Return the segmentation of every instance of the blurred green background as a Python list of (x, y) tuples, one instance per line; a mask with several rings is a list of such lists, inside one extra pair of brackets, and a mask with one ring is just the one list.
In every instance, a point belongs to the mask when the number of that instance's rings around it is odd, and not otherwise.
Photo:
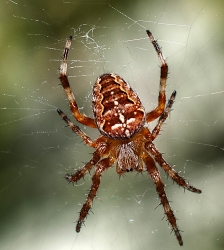
[[(167, 193), (181, 229), (184, 242), (182, 249), (224, 249), (224, 199), (222, 193), (224, 186), (224, 137), (223, 133), (224, 111), (224, 34), (223, 1), (213, 0), (185, 1), (181, 0), (137, 1), (67, 1), (54, 0), (36, 1), (20, 0), (16, 1), (4, 0), (0, 3), (0, 129), (0, 191), (0, 249), (150, 249), (179, 249), (178, 242), (168, 226), (161, 207), (154, 186), (147, 173), (140, 175), (130, 173), (119, 179), (114, 167), (104, 174), (97, 198), (94, 202), (93, 209), (80, 233), (76, 235), (74, 223), (91, 184), (91, 175), (87, 175), (77, 186), (68, 185), (63, 178), (66, 173), (71, 173), (89, 160), (93, 151), (85, 145), (67, 128), (56, 112), (56, 108), (60, 108), (71, 117), (67, 100), (58, 80), (58, 69), (66, 39), (70, 34), (74, 37), (69, 57), (68, 71), (72, 88), (82, 112), (91, 116), (91, 88), (96, 78), (101, 74), (108, 72), (114, 72), (125, 78), (138, 93), (148, 111), (154, 108), (157, 102), (158, 88), (160, 71), (158, 58), (144, 31), (149, 28), (158, 40), (169, 65), (169, 76), (167, 90), (168, 97), (173, 90), (177, 90), (177, 98), (172, 112), (155, 144), (164, 155), (165, 159), (193, 185), (203, 190), (201, 196), (184, 191), (175, 184), (161, 170)], [(93, 138), (98, 137), (98, 132), (85, 127), (80, 127)]]

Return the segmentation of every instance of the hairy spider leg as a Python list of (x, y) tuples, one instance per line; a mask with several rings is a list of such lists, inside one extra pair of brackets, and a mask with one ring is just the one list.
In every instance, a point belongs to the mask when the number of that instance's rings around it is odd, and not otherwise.
[(167, 103), (166, 107), (164, 111), (159, 118), (159, 119), (156, 126), (155, 127), (151, 133), (151, 138), (149, 138), (153, 141), (158, 135), (160, 131), (163, 124), (167, 118), (172, 109), (172, 106), (174, 102), (176, 95), (176, 91), (172, 91), (174, 92), (172, 93), (170, 98)]
[(105, 140), (101, 137), (96, 140), (97, 141), (92, 141), (85, 133), (80, 130), (78, 126), (74, 125), (60, 109), (56, 110), (62, 118), (70, 127), (73, 131), (74, 132), (81, 137), (86, 144), (92, 147), (97, 147), (96, 151), (93, 154), (93, 155), (92, 159), (88, 162), (74, 174), (67, 174), (65, 175), (65, 179), (70, 183), (74, 183), (76, 182), (85, 176), (87, 172), (88, 172), (96, 165), (95, 171), (93, 176), (92, 179), (92, 185), (90, 191), (84, 204), (80, 212), (79, 218), (77, 222), (76, 231), (80, 232), (81, 227), (92, 205), (93, 200), (96, 195), (98, 189), (100, 184), (100, 178), (102, 174), (105, 170), (113, 165), (115, 160), (107, 158), (100, 160), (103, 156), (107, 154), (108, 146), (105, 142)]
[(75, 133), (81, 137), (85, 143), (91, 147), (96, 148), (98, 147), (101, 140), (101, 137), (98, 139), (94, 141), (82, 131), (79, 127), (72, 123), (68, 117), (59, 109), (57, 109), (58, 114), (62, 117), (62, 118), (68, 125), (72, 130)]
[(188, 184), (171, 166), (163, 159), (162, 155), (158, 150), (153, 143), (149, 141), (150, 142), (146, 142), (145, 147), (148, 152), (152, 155), (155, 160), (176, 183), (186, 189), (192, 192), (200, 194), (202, 191)]
[(113, 163), (114, 162), (111, 162), (109, 158), (104, 158), (97, 163), (94, 174), (92, 178), (92, 184), (86, 200), (82, 207), (82, 208), (79, 214), (79, 218), (77, 222), (76, 228), (76, 232), (80, 232), (81, 227), (92, 206), (93, 200), (96, 196), (97, 191), (100, 185), (100, 180), (103, 172), (109, 168), (110, 168)]
[(81, 113), (80, 112), (73, 93), (70, 87), (70, 85), (67, 76), (67, 60), (69, 51), (71, 46), (72, 36), (70, 36), (67, 41), (64, 49), (62, 61), (60, 67), (60, 80), (67, 96), (68, 100), (69, 100), (70, 108), (76, 120), (84, 125), (94, 128), (96, 128), (95, 120)]
[(154, 160), (148, 155), (146, 155), (143, 159), (145, 163), (147, 170), (149, 174), (153, 180), (155, 184), (157, 192), (160, 198), (162, 206), (163, 206), (165, 214), (166, 214), (168, 220), (171, 225), (173, 230), (174, 230), (176, 237), (180, 245), (182, 246), (183, 244), (182, 238), (176, 222), (176, 219), (170, 205), (165, 192), (164, 185), (161, 178), (160, 173), (155, 164)]
[(93, 154), (93, 155), (92, 159), (88, 162), (82, 167), (74, 174), (67, 174), (65, 175), (65, 179), (70, 183), (75, 183), (86, 175), (97, 163), (100, 159), (101, 158), (101, 154), (100, 149), (97, 149)]
[(147, 34), (151, 41), (158, 55), (159, 59), (161, 63), (160, 85), (159, 90), (158, 102), (158, 106), (153, 110), (152, 111), (147, 113), (146, 116), (146, 122), (148, 123), (154, 120), (160, 116), (164, 110), (166, 101), (166, 92), (165, 94), (166, 86), (166, 82), (168, 74), (168, 66), (165, 59), (163, 55), (160, 47), (152, 34), (149, 30), (146, 30)]

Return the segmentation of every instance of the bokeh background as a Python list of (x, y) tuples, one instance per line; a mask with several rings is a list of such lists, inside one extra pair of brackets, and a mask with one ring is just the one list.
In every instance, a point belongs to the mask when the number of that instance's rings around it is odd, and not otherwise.
[[(170, 71), (167, 88), (168, 95), (177, 89), (177, 98), (172, 112), (155, 144), (164, 154), (164, 158), (193, 185), (203, 190), (201, 195), (193, 194), (178, 187), (161, 171), (169, 199), (177, 217), (184, 241), (183, 249), (213, 249), (220, 250), (224, 248), (224, 199), (222, 193), (224, 186), (224, 141), (223, 137), (224, 107), (224, 18), (223, 14), (224, 4), (222, 0), (181, 0), (113, 1), (105, 0), (73, 1), (51, 0), (39, 1), (17, 0), (2, 0), (0, 4), (0, 132), (0, 249), (15, 250), (24, 249), (123, 249), (176, 249), (180, 248), (176, 239), (168, 225), (153, 184), (146, 172), (142, 176), (131, 172), (120, 179), (113, 168), (108, 170), (103, 176), (98, 196), (94, 202), (93, 209), (80, 233), (76, 235), (75, 226), (79, 211), (91, 184), (91, 174), (74, 186), (67, 184), (63, 177), (67, 173), (73, 172), (90, 159), (93, 150), (89, 148), (67, 128), (56, 112), (58, 107), (71, 117), (67, 100), (58, 80), (58, 69), (66, 39), (70, 34), (74, 37), (69, 57), (68, 69), (70, 82), (80, 108), (84, 113), (91, 116), (91, 88), (99, 74), (114, 72), (125, 78), (138, 93), (148, 111), (156, 107), (160, 72), (158, 58), (144, 31), (149, 28), (158, 40), (169, 65)], [(97, 131), (82, 126), (80, 127), (94, 139), (99, 135)]]

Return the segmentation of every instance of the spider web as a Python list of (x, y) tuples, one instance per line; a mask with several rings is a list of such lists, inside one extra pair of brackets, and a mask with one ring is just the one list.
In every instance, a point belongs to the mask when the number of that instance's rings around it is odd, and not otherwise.
[[(1, 86), (0, 115), (1, 137), (0, 145), (1, 167), (1, 190), (0, 249), (173, 249), (180, 248), (165, 219), (154, 186), (147, 173), (140, 175), (130, 173), (119, 179), (114, 168), (108, 170), (103, 176), (98, 196), (94, 202), (93, 209), (80, 233), (75, 233), (75, 223), (79, 211), (91, 184), (91, 175), (87, 175), (76, 187), (67, 184), (63, 178), (66, 172), (73, 172), (91, 157), (92, 151), (64, 125), (56, 111), (58, 107), (71, 116), (65, 94), (59, 84), (57, 69), (59, 65), (66, 38), (71, 34), (74, 38), (69, 56), (68, 68), (71, 85), (81, 110), (91, 117), (91, 88), (96, 78), (101, 74), (108, 72), (114, 72), (122, 76), (137, 91), (147, 110), (151, 110), (157, 104), (158, 88), (160, 71), (158, 58), (144, 30), (150, 29), (158, 41), (168, 62), (170, 75), (168, 81), (167, 96), (177, 89), (177, 98), (172, 112), (155, 144), (164, 155), (165, 159), (193, 185), (203, 190), (201, 195), (185, 192), (165, 176), (165, 172), (161, 171), (167, 194), (176, 215), (180, 229), (183, 230), (184, 249), (223, 249), (224, 245), (222, 234), (224, 221), (223, 178), (224, 151), (223, 134), (223, 100), (224, 96), (223, 45), (224, 40), (223, 33), (224, 24), (223, 9), (223, 2), (218, 0), (178, 1), (161, 0), (157, 1), (111, 1), (107, 0), (73, 1), (48, 0), (35, 2), (26, 0), (6, 0), (1, 2), (1, 67), (0, 72)], [(93, 138), (98, 136), (97, 131), (82, 126), (81, 128)]]

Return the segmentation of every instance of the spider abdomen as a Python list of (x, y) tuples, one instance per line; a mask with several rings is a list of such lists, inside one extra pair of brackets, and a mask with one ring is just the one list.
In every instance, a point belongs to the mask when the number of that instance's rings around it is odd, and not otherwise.
[(93, 88), (93, 110), (96, 124), (100, 132), (105, 136), (109, 138), (116, 139), (128, 139), (135, 135), (143, 126), (145, 122), (145, 111), (143, 106), (139, 98), (135, 92), (131, 88), (122, 78), (115, 74), (104, 74), (98, 78)]

